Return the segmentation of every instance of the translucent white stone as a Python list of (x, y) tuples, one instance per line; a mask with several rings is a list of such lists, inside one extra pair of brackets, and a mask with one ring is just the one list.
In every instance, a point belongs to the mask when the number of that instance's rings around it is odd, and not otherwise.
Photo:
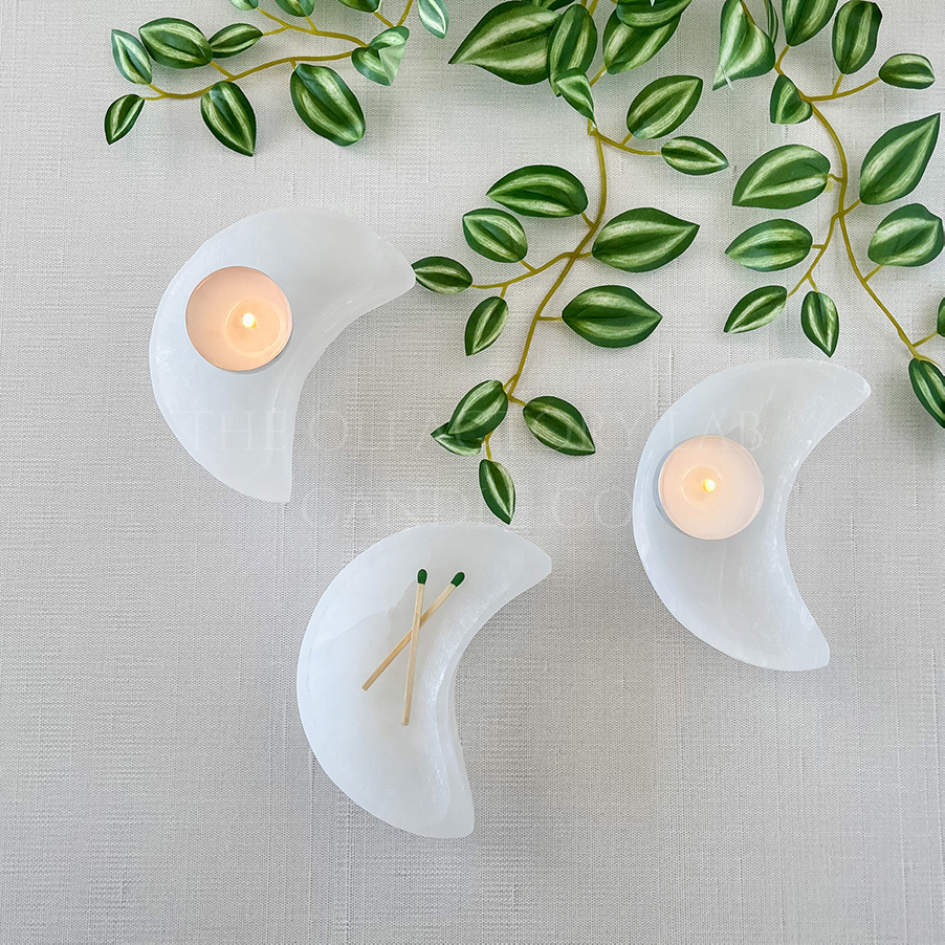
[[(513, 532), (490, 524), (424, 524), (392, 535), (358, 556), (334, 579), (316, 607), (303, 640), (297, 678), (299, 708), (307, 738), (322, 768), (337, 786), (366, 811), (402, 830), (431, 837), (462, 837), (473, 831), (474, 809), (457, 729), (453, 687), (460, 658), (477, 631), (505, 604), (549, 575), (552, 562), (542, 550)], [(428, 570), (425, 606), (429, 606), (460, 570), (467, 578), (420, 631), (411, 719), (408, 726), (401, 725), (408, 655), (406, 648), (366, 692), (361, 686), (411, 627), (418, 569)]]
[[(862, 377), (829, 362), (798, 359), (773, 361), (730, 369), (709, 377), (678, 400), (656, 424), (641, 455), (634, 492), (633, 524), (636, 543), (644, 568), (660, 598), (675, 618), (699, 638), (732, 657), (754, 665), (781, 670), (807, 670), (827, 665), (830, 648), (803, 600), (793, 578), (785, 544), (785, 523), (789, 496), (799, 468), (821, 439), (869, 397), (870, 387)], [(686, 439), (713, 433), (738, 441), (752, 453), (764, 477), (765, 498), (760, 513), (743, 532), (721, 541), (705, 541), (690, 537), (671, 524), (660, 506), (657, 490), (660, 469), (670, 451)]]
[[(206, 241), (173, 279), (159, 304), (151, 336), (150, 363), (155, 399), (169, 426), (190, 455), (221, 482), (250, 497), (284, 503), (290, 498), (292, 452), (296, 411), (303, 383), (330, 343), (358, 317), (399, 296), (415, 285), (413, 270), (401, 254), (358, 221), (324, 210), (278, 209), (244, 219)], [(185, 318), (186, 304), (194, 288), (210, 273), (228, 266), (245, 266), (263, 271), (281, 287), (292, 309), (293, 331), (284, 351), (274, 361), (255, 371), (236, 373), (217, 368), (198, 354), (186, 333)]]

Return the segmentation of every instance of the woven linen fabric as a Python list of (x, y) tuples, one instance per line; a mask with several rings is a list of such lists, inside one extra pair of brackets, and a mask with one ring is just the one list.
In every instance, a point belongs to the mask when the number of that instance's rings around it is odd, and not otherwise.
[[(693, 249), (661, 271), (633, 277), (593, 264), (577, 269), (557, 303), (600, 282), (633, 285), (665, 318), (641, 346), (619, 352), (593, 348), (559, 325), (541, 325), (519, 390), (526, 396), (551, 393), (577, 403), (593, 427), (598, 454), (581, 460), (550, 453), (514, 418), (495, 437), (495, 451), (519, 485), (515, 528), (551, 554), (554, 574), (491, 620), (464, 654), (457, 686), (458, 720), (477, 813), (476, 831), (464, 841), (431, 841), (395, 830), (369, 816), (333, 787), (310, 753), (296, 712), (294, 663), (318, 595), (349, 560), (384, 536), (418, 522), (488, 518), (477, 492), (476, 462), (447, 455), (428, 436), (474, 382), (512, 374), (539, 285), (514, 290), (508, 331), (487, 353), (464, 358), (462, 325), (481, 293), (445, 298), (418, 289), (355, 323), (328, 350), (303, 390), (296, 437), (293, 500), (281, 507), (247, 499), (223, 487), (185, 454), (155, 408), (147, 366), (152, 316), (166, 284), (202, 241), (239, 218), (273, 206), (325, 206), (362, 220), (414, 259), (437, 252), (460, 257), (488, 282), (509, 270), (476, 260), (463, 243), (459, 219), (498, 177), (526, 163), (562, 163), (581, 177), (597, 201), (597, 163), (582, 120), (544, 87), (519, 88), (446, 60), (489, 3), (452, 0), (450, 37), (439, 42), (411, 18), (412, 35), (396, 85), (386, 90), (344, 70), (365, 106), (368, 136), (344, 150), (311, 135), (291, 110), (285, 68), (245, 80), (261, 129), (255, 159), (224, 151), (203, 127), (196, 102), (149, 103), (130, 137), (107, 149), (101, 123), (107, 103), (132, 90), (113, 69), (108, 34), (162, 16), (185, 16), (209, 32), (257, 16), (219, 0), (131, 0), (91, 3), (9, 0), (0, 5), (0, 933), (1, 945), (368, 943), (633, 943), (637, 945), (942, 945), (945, 941), (943, 821), (945, 437), (912, 397), (905, 352), (888, 322), (854, 282), (838, 244), (823, 263), (817, 281), (838, 303), (842, 327), (836, 361), (865, 375), (873, 397), (820, 445), (801, 471), (789, 510), (788, 541), (798, 584), (833, 649), (827, 669), (790, 675), (744, 666), (696, 640), (667, 613), (642, 572), (629, 521), (635, 466), (651, 426), (673, 401), (713, 371), (780, 357), (821, 357), (800, 332), (797, 301), (766, 330), (731, 338), (720, 331), (734, 300), (763, 281), (720, 255), (735, 233), (774, 214), (730, 207), (735, 176), (765, 149), (793, 141), (835, 152), (816, 124), (779, 128), (767, 123), (769, 77), (706, 94), (683, 132), (709, 138), (728, 153), (733, 169), (714, 178), (684, 178), (656, 159), (608, 154), (612, 212), (651, 205), (703, 225)], [(673, 42), (654, 63), (596, 86), (600, 124), (618, 137), (631, 97), (660, 74), (714, 75), (719, 3), (695, 0)], [(857, 169), (868, 146), (889, 126), (943, 110), (942, 86), (911, 94), (881, 85), (830, 108)], [(892, 53), (921, 52), (944, 74), (945, 7), (935, 2), (884, 0), (879, 50), (864, 79)], [(871, 283), (917, 337), (933, 331), (945, 262), (921, 270), (886, 270)], [(834, 80), (826, 32), (786, 60), (806, 88), (829, 92)], [(528, 224), (535, 261), (579, 239), (580, 220)], [(915, 198), (945, 213), (945, 153), (940, 148)], [(321, 22), (369, 34), (381, 28), (372, 19), (319, 0)], [(787, 214), (823, 237), (836, 195)], [(850, 217), (860, 260), (884, 207)], [(310, 48), (304, 37), (267, 39), (269, 50)], [(175, 89), (201, 82), (204, 73), (172, 76)]]

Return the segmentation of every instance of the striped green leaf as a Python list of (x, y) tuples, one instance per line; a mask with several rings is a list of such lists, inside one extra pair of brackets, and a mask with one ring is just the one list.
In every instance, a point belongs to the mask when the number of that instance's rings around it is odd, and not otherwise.
[(603, 49), (604, 61), (609, 74), (618, 74), (638, 67), (649, 61), (658, 53), (674, 34), (679, 24), (679, 18), (673, 19), (663, 26), (652, 29), (642, 29), (625, 25), (614, 12), (610, 17), (605, 27), (603, 38)]
[(499, 338), (506, 324), (509, 312), (508, 304), (503, 298), (497, 296), (486, 299), (477, 305), (467, 321), (464, 337), (465, 353), (470, 356), (488, 348)]
[(230, 0), (230, 3), (236, 8), (240, 10), (253, 10), (258, 8), (259, 4), (259, 0)]
[(802, 45), (819, 33), (829, 22), (835, 12), (838, 0), (782, 0), (782, 8), (786, 43), (791, 46)]
[(221, 81), (213, 86), (202, 95), (200, 103), (201, 115), (204, 122), (216, 139), (229, 148), (243, 155), (252, 156), (255, 150), (256, 138), (256, 119), (251, 104), (239, 86), (230, 81)]
[(226, 27), (214, 34), (209, 41), (214, 58), (219, 59), (234, 56), (249, 49), (263, 37), (263, 32), (253, 25), (240, 23)]
[(578, 456), (592, 455), (595, 451), (594, 442), (586, 423), (578, 410), (565, 400), (552, 396), (543, 396), (531, 399), (522, 410), (526, 424), (534, 436), (545, 445), (565, 455)]
[(591, 122), (595, 121), (593, 92), (586, 74), (578, 70), (573, 70), (559, 76), (556, 83), (559, 94), (576, 111)]
[(700, 176), (716, 173), (727, 168), (730, 164), (722, 151), (710, 143), (700, 138), (681, 136), (664, 143), (661, 149), (661, 154), (665, 162), (679, 172), (693, 176)]
[(654, 29), (665, 26), (669, 23), (679, 18), (689, 5), (692, 0), (622, 0), (618, 3), (616, 12), (621, 21), (629, 26), (641, 29)]
[(310, 16), (314, 10), (314, 0), (276, 0), (276, 2), (281, 9), (288, 14), (293, 16), (300, 17)]
[(417, 280), (423, 287), (440, 294), (457, 294), (468, 288), (472, 283), (472, 275), (464, 265), (450, 258), (441, 256), (430, 256), (417, 261), (412, 266)]
[(110, 105), (106, 112), (104, 124), (107, 143), (112, 144), (121, 139), (131, 131), (143, 108), (145, 101), (142, 97), (135, 94), (128, 94), (118, 99)]
[(860, 198), (864, 204), (876, 205), (896, 200), (911, 193), (918, 185), (922, 178), (937, 144), (940, 127), (940, 115), (937, 113), (926, 118), (900, 125), (883, 134), (866, 155), (860, 172)]
[(381, 0), (338, 0), (341, 4), (357, 11), (367, 13), (374, 13), (379, 9)]
[(937, 333), (941, 336), (945, 337), (945, 299), (944, 297), (939, 306), (937, 317)]
[(302, 120), (312, 131), (340, 146), (349, 146), (362, 138), (365, 131), (364, 115), (356, 98), (342, 77), (331, 68), (307, 64), (298, 64), (290, 79), (290, 94), (296, 111)]
[(143, 44), (154, 61), (169, 68), (178, 69), (190, 69), (207, 65), (212, 61), (213, 53), (208, 41), (198, 27), (187, 21), (174, 18), (160, 18), (146, 24), (139, 29), (139, 35)]
[(775, 149), (761, 156), (747, 168), (738, 181), (734, 193), (733, 202), (735, 206), (782, 210), (796, 207), (815, 199), (826, 189), (830, 165), (829, 160), (821, 153), (809, 147), (801, 145), (787, 145)]
[(725, 0), (721, 13), (721, 35), (718, 64), (713, 87), (717, 89), (738, 80), (766, 74), (775, 67), (775, 51), (771, 38), (750, 19), (741, 0)]
[(356, 70), (369, 80), (384, 86), (390, 86), (396, 77), (404, 54), (406, 43), (409, 37), (409, 30), (403, 26), (397, 26), (384, 31), (372, 39), (368, 46), (355, 49), (352, 53), (351, 60)]
[(693, 76), (679, 75), (659, 79), (646, 86), (633, 101), (627, 114), (627, 128), (634, 136), (641, 139), (649, 139), (663, 136), (675, 130), (690, 116), (698, 104), (703, 88), (702, 79)]
[(450, 64), (469, 64), (478, 66), (510, 82), (517, 84), (532, 84), (549, 79), (548, 55), (550, 34), (561, 15), (524, 0), (509, 0), (488, 11), (463, 41), (450, 60)]
[(913, 359), (909, 366), (909, 376), (915, 394), (921, 404), (939, 425), (945, 428), (945, 378), (939, 368), (930, 362)]
[(773, 45), (776, 44), (778, 39), (780, 23), (775, 0), (763, 0), (767, 19), (767, 33)]
[(438, 38), (444, 38), (447, 34), (449, 23), (449, 13), (444, 0), (418, 0), (418, 14), (424, 28)]
[(454, 411), (447, 429), (449, 435), (465, 440), (478, 440), (490, 433), (505, 419), (508, 409), (508, 399), (500, 381), (485, 381), (472, 388), (460, 401)]
[(747, 268), (764, 272), (777, 271), (793, 267), (806, 259), (812, 249), (813, 237), (809, 230), (798, 223), (785, 219), (778, 219), (761, 223), (751, 227), (738, 236), (725, 251), (728, 256)]
[(869, 258), (875, 263), (886, 266), (917, 267), (930, 263), (940, 255), (945, 244), (942, 219), (929, 211), (922, 204), (912, 204), (896, 210), (885, 218), (876, 230), (869, 247)]
[(935, 78), (931, 64), (926, 57), (914, 54), (899, 54), (890, 58), (879, 70), (879, 76), (886, 84), (896, 87), (908, 89), (925, 89), (934, 84)]
[(547, 9), (554, 10), (562, 9), (575, 1), (573, 0), (530, 0), (536, 5)]
[(430, 434), (437, 443), (450, 452), (460, 456), (474, 456), (480, 453), (482, 446), (482, 440), (464, 440), (450, 435), (447, 431), (450, 424), (446, 423), (435, 430)]
[(811, 103), (802, 98), (798, 89), (791, 79), (781, 74), (777, 79), (772, 90), (769, 113), (771, 122), (775, 124), (788, 125), (803, 123), (812, 117), (813, 111)]
[(593, 60), (597, 50), (598, 32), (593, 19), (585, 7), (577, 4), (568, 8), (555, 25), (550, 35), (548, 55), (550, 85), (556, 95), (562, 94), (558, 85), (560, 78), (575, 72), (585, 75)]
[(153, 74), (150, 56), (145, 48), (137, 38), (129, 33), (118, 30), (112, 30), (111, 37), (112, 52), (115, 63), (122, 76), (132, 83), (146, 85), (152, 81)]
[(779, 316), (785, 309), (788, 291), (782, 286), (768, 286), (754, 290), (746, 295), (736, 304), (724, 326), (725, 333), (743, 333), (763, 327)]
[(522, 216), (558, 218), (575, 216), (584, 212), (588, 204), (588, 197), (584, 186), (574, 174), (560, 167), (548, 165), (534, 165), (521, 168), (504, 176), (488, 190), (487, 197)]
[(856, 73), (866, 65), (875, 53), (882, 14), (877, 4), (866, 0), (849, 0), (840, 10), (834, 23), (833, 36), (833, 50), (834, 58), (841, 73), (848, 74)]
[(642, 341), (652, 333), (661, 321), (661, 315), (629, 287), (611, 285), (592, 288), (582, 292), (566, 305), (562, 313), (563, 322), (577, 334), (594, 345), (607, 348), (620, 348), (632, 346)]
[(527, 238), (521, 223), (511, 215), (503, 211), (489, 208), (483, 208), (466, 213), (462, 220), (463, 231), (467, 243), (474, 251), (488, 259), (499, 262), (510, 263), (518, 262), (524, 258), (527, 253)]
[(812, 291), (807, 294), (802, 305), (801, 324), (806, 337), (830, 358), (835, 352), (839, 335), (839, 319), (836, 307), (832, 299), (823, 293)]
[(602, 228), (592, 248), (593, 257), (619, 270), (634, 272), (644, 272), (660, 268), (678, 257), (690, 247), (700, 229), (699, 225), (680, 219), (654, 208), (642, 208), (625, 212), (613, 218)]
[(484, 459), (480, 462), (479, 471), (479, 481), (481, 493), (487, 506), (494, 515), (506, 524), (510, 524), (514, 515), (515, 507), (515, 489), (513, 481), (506, 468), (499, 463), (488, 459)]

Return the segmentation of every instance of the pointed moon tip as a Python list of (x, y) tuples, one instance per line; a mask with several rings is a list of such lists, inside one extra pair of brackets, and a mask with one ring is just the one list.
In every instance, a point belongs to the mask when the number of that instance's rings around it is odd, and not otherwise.
[(462, 572), (458, 572), (454, 577), (451, 582), (454, 586), (458, 587), (465, 579), (465, 574)]

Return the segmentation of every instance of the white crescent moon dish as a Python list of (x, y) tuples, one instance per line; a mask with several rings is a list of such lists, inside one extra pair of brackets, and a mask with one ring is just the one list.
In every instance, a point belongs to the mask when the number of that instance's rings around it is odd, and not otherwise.
[[(658, 595), (675, 618), (700, 639), (736, 659), (765, 668), (796, 671), (820, 668), (829, 662), (829, 646), (799, 593), (791, 570), (785, 542), (785, 524), (789, 497), (799, 468), (820, 440), (869, 397), (869, 384), (859, 375), (827, 362), (798, 359), (774, 361), (734, 368), (709, 377), (680, 398), (658, 421), (645, 444), (637, 472), (633, 504), (634, 535), (643, 566)], [(749, 449), (764, 477), (764, 502), (755, 520), (743, 531), (722, 541), (706, 541), (691, 537), (672, 525), (660, 506), (657, 487), (661, 467), (670, 451), (685, 440), (710, 434), (724, 435)]]
[[(461, 523), (421, 525), (389, 536), (358, 556), (333, 580), (315, 608), (302, 643), (297, 675), (297, 692), (302, 723), (313, 752), (329, 778), (360, 807), (395, 827), (430, 838), (466, 837), (474, 827), (474, 809), (457, 729), (453, 686), (461, 655), (477, 632), (502, 606), (549, 575), (552, 563), (544, 552), (517, 534), (497, 526)], [(417, 571), (427, 569), (426, 608), (460, 571), (466, 578), (420, 631), (410, 725), (401, 725), (408, 654), (405, 649), (366, 692), (361, 686), (411, 626), (415, 602)]]
[[(296, 412), (304, 381), (331, 342), (358, 317), (400, 296), (415, 284), (413, 270), (401, 254), (356, 220), (323, 210), (277, 209), (249, 217), (229, 227), (203, 244), (172, 280), (159, 305), (151, 335), (150, 364), (154, 395), (166, 422), (189, 454), (222, 483), (248, 496), (271, 502), (286, 502), (290, 499), (292, 451)], [(236, 373), (213, 366), (197, 352), (186, 333), (185, 314), (188, 300), (195, 287), (212, 272), (233, 265), (261, 270), (280, 286), (291, 306), (293, 327), (287, 346), (275, 360), (254, 371)]]

